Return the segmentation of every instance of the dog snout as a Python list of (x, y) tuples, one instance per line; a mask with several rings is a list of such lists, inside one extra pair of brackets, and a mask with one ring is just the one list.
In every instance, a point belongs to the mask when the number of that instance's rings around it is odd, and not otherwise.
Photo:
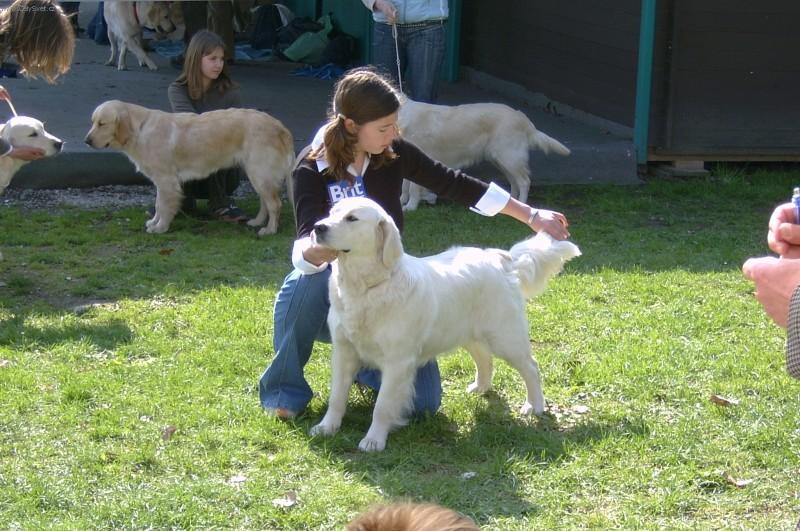
[(92, 147), (93, 147), (92, 139), (91, 134), (87, 134), (84, 141), (85, 141), (86, 144)]
[(62, 150), (64, 142), (62, 141), (58, 141), (54, 142), (54, 147), (57, 152), (59, 152)]
[(320, 241), (324, 240), (325, 236), (329, 230), (329, 226), (325, 224), (321, 223), (317, 223), (314, 227), (314, 232), (317, 240)]

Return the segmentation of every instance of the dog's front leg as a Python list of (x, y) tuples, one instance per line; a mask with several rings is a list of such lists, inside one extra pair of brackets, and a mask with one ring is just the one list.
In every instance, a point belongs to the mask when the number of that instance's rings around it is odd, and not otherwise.
[(408, 363), (394, 363), (390, 366), (381, 368), (381, 384), (373, 414), (373, 419), (367, 434), (359, 443), (359, 449), (367, 452), (382, 451), (385, 447), (388, 434), (392, 428), (406, 423), (406, 415), (412, 404), (416, 371), (416, 367), (410, 362), (408, 354), (399, 353), (389, 354), (384, 358), (392, 360), (400, 360), (407, 359)]
[(168, 178), (160, 178), (153, 181), (163, 183), (157, 186), (157, 193), (154, 217), (146, 222), (146, 229), (148, 233), (163, 233), (167, 231), (179, 208), (182, 195), (180, 184), (175, 180)]
[(355, 350), (349, 341), (334, 338), (334, 345), (332, 357), (332, 369), (331, 392), (328, 408), (325, 415), (320, 423), (312, 427), (310, 431), (310, 435), (332, 435), (339, 430), (343, 416), (345, 412), (350, 388), (360, 364)]

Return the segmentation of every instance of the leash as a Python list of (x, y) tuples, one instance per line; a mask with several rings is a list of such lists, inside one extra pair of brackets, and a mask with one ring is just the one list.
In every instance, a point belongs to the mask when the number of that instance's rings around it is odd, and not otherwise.
[(397, 77), (399, 85), (400, 92), (403, 93), (402, 77), (401, 64), (399, 52), (398, 35), (397, 25), (395, 21), (392, 25), (392, 33), (394, 40), (396, 56), (397, 72)]
[(8, 100), (5, 100), (9, 106), (12, 112), (15, 117), (18, 116), (18, 115), (10, 99), (6, 99)]

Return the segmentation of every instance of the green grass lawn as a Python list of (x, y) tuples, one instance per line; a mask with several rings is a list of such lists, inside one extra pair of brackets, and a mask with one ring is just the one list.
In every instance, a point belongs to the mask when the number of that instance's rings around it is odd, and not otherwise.
[[(494, 393), (481, 398), (463, 392), (473, 376), (473, 362), (463, 350), (441, 360), (445, 394), (441, 412), (393, 433), (383, 454), (364, 454), (355, 449), (370, 421), (370, 400), (353, 391), (341, 432), (331, 439), (311, 438), (307, 431), (324, 413), (328, 393), (330, 345), (317, 345), (306, 375), (317, 393), (307, 413), (295, 422), (280, 422), (263, 415), (257, 397), (257, 379), (272, 357), (272, 307), (275, 293), (288, 269), (294, 222), (286, 205), (279, 235), (258, 240), (251, 229), (180, 217), (165, 235), (146, 235), (142, 209), (32, 211), (0, 208), (0, 272), (0, 528), (142, 528), (339, 529), (357, 513), (380, 501), (409, 500), (437, 502), (469, 515), (487, 530), (606, 528), (790, 529), (800, 517), (800, 384), (784, 373), (784, 334), (761, 311), (739, 269), (746, 257), (766, 254), (765, 225), (774, 205), (787, 199), (800, 175), (776, 172), (743, 174), (721, 168), (716, 177), (700, 180), (657, 180), (638, 187), (560, 186), (533, 189), (533, 203), (562, 211), (571, 219), (573, 239), (583, 250), (542, 296), (529, 303), (530, 336), (542, 371), (550, 413), (542, 419), (525, 419), (516, 414), (525, 392), (520, 377), (503, 363), (498, 363)], [(453, 204), (421, 209), (407, 217), (405, 246), (412, 255), (430, 254), (456, 244), (507, 247), (527, 235), (523, 226), (507, 218), (483, 218)], [(709, 401), (714, 393), (739, 400), (727, 408)], [(272, 502), (293, 495), (297, 502), (285, 508)], [(252, 199), (242, 206), (254, 213)]]

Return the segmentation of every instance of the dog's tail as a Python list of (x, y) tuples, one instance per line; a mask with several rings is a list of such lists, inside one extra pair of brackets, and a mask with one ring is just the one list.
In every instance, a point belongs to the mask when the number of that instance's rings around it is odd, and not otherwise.
[(529, 125), (528, 132), (528, 137), (529, 145), (533, 148), (537, 148), (546, 154), (553, 153), (565, 156), (569, 155), (571, 153), (570, 149), (565, 146), (557, 140), (540, 131), (528, 120)]
[(579, 249), (573, 242), (556, 240), (546, 232), (542, 231), (535, 236), (518, 243), (511, 248), (510, 253), (513, 259), (513, 265), (519, 278), (521, 291), (526, 299), (530, 299), (543, 292), (550, 278), (562, 271), (564, 263), (582, 254)]

